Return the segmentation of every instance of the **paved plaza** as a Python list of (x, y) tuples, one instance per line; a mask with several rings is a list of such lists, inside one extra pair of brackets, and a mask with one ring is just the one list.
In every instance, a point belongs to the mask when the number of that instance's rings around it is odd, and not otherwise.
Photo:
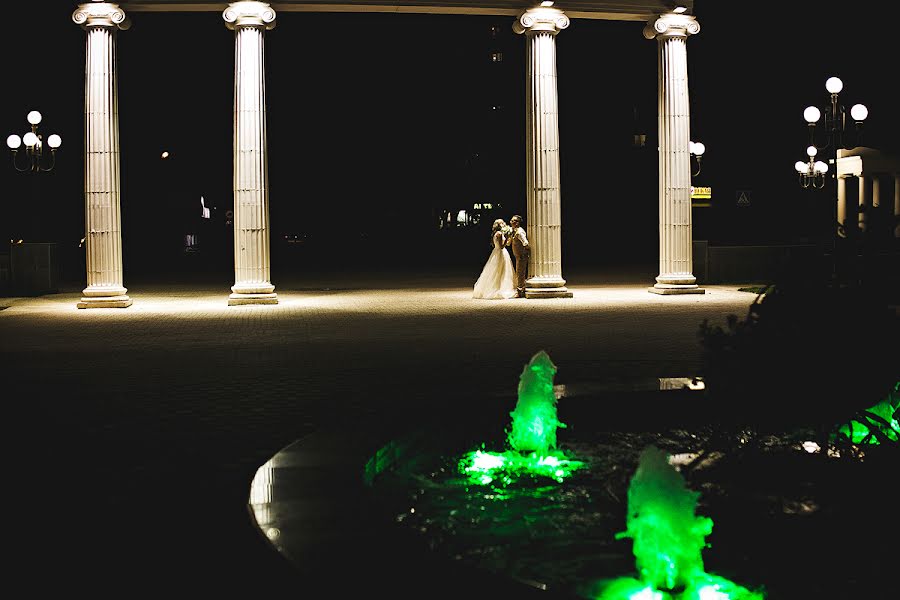
[(472, 274), (342, 273), (276, 283), (277, 306), (226, 306), (230, 283), (126, 284), (135, 303), (128, 309), (77, 309), (79, 287), (40, 297), (0, 298), (0, 359), (5, 402), (6, 536), (15, 552), (7, 577), (32, 597), (85, 592), (94, 597), (136, 597), (145, 594), (217, 598), (250, 594), (263, 598), (304, 598), (303, 578), (271, 547), (255, 526), (248, 507), (248, 489), (257, 469), (281, 449), (309, 433), (387, 411), (442, 411), (444, 398), (514, 395), (521, 370), (535, 352), (545, 350), (558, 367), (556, 383), (629, 386), (631, 382), (699, 374), (701, 363), (698, 329), (704, 319), (722, 325), (730, 313), (743, 317), (756, 296), (733, 285), (709, 285), (703, 295), (664, 296), (648, 293), (654, 274), (643, 271), (588, 271), (566, 275), (574, 298), (492, 301), (471, 299)]

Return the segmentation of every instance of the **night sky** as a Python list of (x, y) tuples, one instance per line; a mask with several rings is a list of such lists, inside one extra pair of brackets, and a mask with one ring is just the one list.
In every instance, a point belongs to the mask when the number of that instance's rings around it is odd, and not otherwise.
[[(525, 212), (524, 165), (524, 37), (511, 32), (512, 17), (281, 12), (266, 39), (270, 204), (274, 283), (280, 274), (374, 262), (428, 268), (468, 268), (476, 275), (489, 251), (489, 220)], [(822, 209), (823, 194), (800, 189), (793, 167), (808, 143), (802, 108), (826, 103), (825, 80), (833, 74), (843, 78), (845, 105), (863, 102), (870, 110), (862, 145), (900, 152), (900, 109), (891, 91), (899, 53), (892, 30), (900, 11), (881, 2), (855, 2), (853, 15), (826, 11), (829, 3), (769, 3), (773, 10), (741, 14), (730, 1), (698, 0), (693, 8), (702, 30), (687, 41), (693, 137), (708, 147), (696, 184), (713, 186), (713, 207), (694, 210), (694, 237), (720, 244), (791, 243), (810, 239), (810, 213)], [(131, 29), (118, 34), (122, 217), (126, 279), (177, 269), (231, 275), (231, 230), (223, 219), (231, 204), (234, 33), (226, 28), (220, 13), (133, 13)], [(643, 39), (642, 23), (575, 20), (557, 39), (564, 267), (656, 262), (657, 255), (656, 42)], [(76, 3), (30, 1), (4, 36), (7, 77), (0, 114), (4, 135), (26, 132), (25, 114), (34, 108), (43, 112), (42, 134), (59, 133), (63, 139), (55, 171), (34, 176), (1, 169), (6, 234), (59, 243), (66, 253), (75, 252), (83, 231), (83, 134), (84, 32), (70, 20)], [(437, 231), (439, 211), (463, 208), (479, 201), (502, 206), (479, 227), (465, 231)], [(184, 260), (183, 235), (194, 231), (201, 237), (199, 258)], [(213, 212), (209, 222), (199, 220), (201, 194)], [(738, 190), (750, 191), (751, 207), (736, 207)], [(644, 149), (631, 146), (636, 132), (648, 135)], [(284, 245), (284, 235), (305, 237), (305, 244)], [(491, 51), (503, 52), (502, 63), (490, 63)]]

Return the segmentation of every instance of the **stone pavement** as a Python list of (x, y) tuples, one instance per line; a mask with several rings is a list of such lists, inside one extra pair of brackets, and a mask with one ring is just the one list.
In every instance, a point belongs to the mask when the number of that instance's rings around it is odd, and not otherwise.
[(302, 577), (269, 544), (255, 526), (248, 505), (249, 486), (257, 469), (278, 451), (308, 433), (389, 410), (432, 411), (444, 406), (438, 399), (515, 393), (521, 370), (535, 352), (545, 349), (558, 367), (557, 384), (628, 385), (639, 380), (697, 375), (701, 364), (697, 333), (704, 318), (721, 325), (730, 313), (743, 317), (756, 296), (733, 285), (707, 285), (705, 295), (664, 296), (648, 293), (652, 272), (586, 272), (566, 274), (573, 299), (485, 301), (471, 299), (472, 274), (392, 273), (311, 275), (303, 280), (276, 282), (279, 305), (227, 307), (229, 283), (145, 284), (125, 281), (134, 302), (131, 308), (77, 310), (78, 288), (37, 298), (0, 298), (0, 360), (5, 413), (3, 433), (7, 508), (3, 536), (15, 559), (7, 563), (7, 583), (36, 598), (76, 593), (105, 598), (150, 595), (224, 597), (251, 594), (267, 598), (305, 597)]

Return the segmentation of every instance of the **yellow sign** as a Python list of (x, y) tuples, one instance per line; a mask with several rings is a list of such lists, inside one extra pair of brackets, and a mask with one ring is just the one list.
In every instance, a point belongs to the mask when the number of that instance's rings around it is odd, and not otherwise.
[(691, 199), (711, 199), (711, 187), (707, 187), (691, 186)]
[(711, 207), (711, 187), (691, 186), (690, 191), (691, 203), (692, 207)]

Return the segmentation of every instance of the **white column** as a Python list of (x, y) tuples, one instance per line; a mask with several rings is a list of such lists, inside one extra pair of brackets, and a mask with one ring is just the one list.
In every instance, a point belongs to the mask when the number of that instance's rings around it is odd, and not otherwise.
[(270, 276), (270, 248), (265, 101), (264, 33), (275, 26), (275, 13), (268, 3), (253, 1), (232, 2), (223, 13), (226, 26), (235, 31), (234, 125), (234, 181), (234, 247), (235, 283), (228, 301), (228, 305), (259, 304), (274, 304), (278, 302)]
[(872, 206), (872, 175), (861, 175), (859, 179), (858, 208), (858, 220), (859, 230), (864, 233), (867, 229), (867, 223), (870, 219)]
[(881, 175), (876, 173), (876, 174), (872, 176), (872, 207), (877, 208), (881, 207)]
[(650, 292), (660, 294), (706, 293), (704, 289), (698, 287), (692, 271), (692, 232), (690, 186), (691, 173), (689, 149), (690, 133), (690, 121), (686, 41), (688, 36), (699, 32), (699, 25), (693, 16), (669, 13), (653, 17), (643, 29), (645, 38), (658, 40), (659, 211), (659, 274)]
[(847, 175), (838, 174), (837, 179), (837, 219), (840, 226), (838, 229), (839, 236), (845, 238), (848, 236), (847, 209)]
[(86, 283), (78, 308), (128, 307), (133, 303), (123, 284), (122, 246), (120, 202), (120, 178), (115, 37), (117, 29), (127, 29), (129, 25), (124, 12), (115, 4), (102, 2), (79, 5), (72, 16), (73, 21), (86, 31), (85, 104), (85, 152), (84, 175), (85, 205)]
[(525, 292), (526, 298), (573, 297), (562, 275), (561, 246), (561, 211), (556, 53), (555, 37), (559, 31), (569, 26), (569, 20), (561, 10), (548, 7), (538, 7), (521, 12), (513, 26), (514, 32), (526, 35), (527, 72), (526, 79), (526, 231), (531, 248), (528, 276)]

